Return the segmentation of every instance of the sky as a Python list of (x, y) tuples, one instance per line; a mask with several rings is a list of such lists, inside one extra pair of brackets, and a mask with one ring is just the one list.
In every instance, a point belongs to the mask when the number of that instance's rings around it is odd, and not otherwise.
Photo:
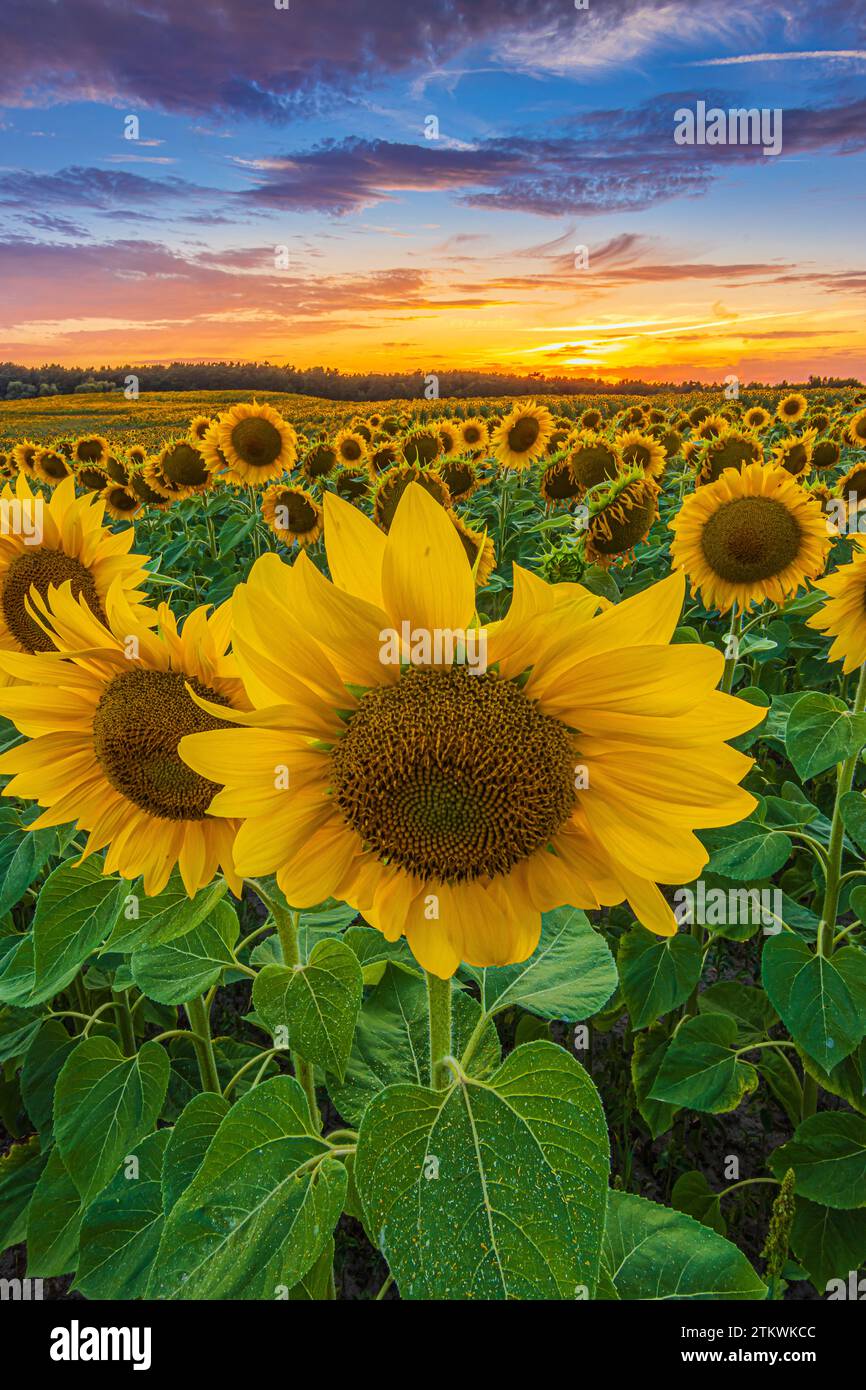
[[(353, 371), (467, 368), (668, 381), (801, 381), (811, 374), (866, 377), (866, 0), (790, 0), (778, 5), (726, 0), (511, 0), (4, 0), (0, 68), (0, 358), (26, 364), (111, 365), (182, 360), (262, 360)], [(728, 111), (754, 107), (781, 137), (778, 154), (739, 139)], [(714, 130), (726, 143), (679, 143), (686, 113), (698, 110), (724, 112)]]

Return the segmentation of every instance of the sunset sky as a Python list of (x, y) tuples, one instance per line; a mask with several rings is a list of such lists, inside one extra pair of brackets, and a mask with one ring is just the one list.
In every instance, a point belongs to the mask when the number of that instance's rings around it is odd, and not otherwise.
[[(566, 0), (288, 0), (288, 9), (264, 0), (3, 0), (0, 74), (0, 357), (22, 363), (111, 364), (190, 359), (262, 359), (351, 370), (470, 367), (668, 380), (803, 380), (809, 373), (866, 376), (866, 0), (793, 0), (777, 5), (715, 0), (591, 0), (585, 11)], [(775, 158), (750, 145), (676, 145), (674, 111), (701, 101), (710, 106), (782, 109), (783, 149)], [(588, 266), (575, 265), (579, 246), (588, 247)]]

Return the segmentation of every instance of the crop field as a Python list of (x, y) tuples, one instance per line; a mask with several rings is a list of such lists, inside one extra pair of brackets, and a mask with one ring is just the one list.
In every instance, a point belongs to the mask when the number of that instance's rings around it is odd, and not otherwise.
[(0, 1211), (4, 1272), (83, 1299), (801, 1300), (844, 1297), (866, 1256), (866, 624), (866, 396), (853, 388), (336, 404), (303, 396), (220, 393), (54, 397), (0, 404), (0, 1124)]

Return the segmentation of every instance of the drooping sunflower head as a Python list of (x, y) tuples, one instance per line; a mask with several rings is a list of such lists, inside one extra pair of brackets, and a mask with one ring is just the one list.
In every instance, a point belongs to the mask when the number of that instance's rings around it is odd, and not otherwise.
[(787, 395), (778, 402), (776, 410), (776, 418), (786, 424), (796, 423), (804, 416), (808, 408), (808, 401), (802, 394), (794, 392)]
[(130, 468), (126, 462), (110, 452), (105, 461), (104, 467), (109, 479), (124, 486), (128, 485), (130, 472)]
[(683, 447), (683, 439), (681, 434), (678, 430), (668, 428), (663, 430), (659, 437), (659, 440), (665, 453), (665, 461), (674, 459), (681, 455)]
[(859, 502), (866, 498), (866, 463), (856, 463), (836, 481), (836, 492), (839, 497), (848, 500), (854, 499)]
[(154, 510), (167, 511), (172, 504), (172, 498), (154, 488), (148, 481), (147, 473), (145, 468), (133, 470), (130, 477), (129, 489), (136, 496), (140, 502)]
[(449, 514), (456, 528), (473, 573), (474, 580), (477, 588), (486, 586), (495, 567), (496, 561), (493, 540), (484, 532), (471, 528), (452, 510)]
[(743, 423), (750, 432), (757, 434), (765, 430), (771, 423), (773, 418), (767, 410), (760, 406), (752, 406), (744, 413)]
[(449, 456), (455, 454), (461, 446), (461, 440), (459, 430), (456, 422), (445, 421), (438, 426), (438, 433), (443, 456)]
[(487, 447), (489, 440), (488, 426), (484, 420), (478, 417), (472, 417), (458, 424), (458, 431), (461, 438), (462, 447), (471, 452), (481, 451)]
[(729, 429), (731, 423), (720, 413), (713, 413), (705, 416), (695, 429), (696, 436), (704, 440), (717, 438)]
[(658, 514), (659, 487), (638, 464), (612, 482), (608, 488), (593, 497), (589, 504), (589, 514), (585, 535), (585, 557), (590, 562), (607, 567), (617, 558), (631, 554), (637, 545), (646, 539)]
[(111, 450), (107, 439), (100, 435), (93, 434), (82, 436), (75, 440), (73, 447), (73, 457), (76, 463), (83, 464), (93, 464), (104, 468), (108, 461)]
[(304, 455), (301, 470), (305, 478), (310, 481), (330, 475), (337, 466), (338, 462), (336, 450), (330, 445), (324, 442), (320, 442), (313, 445)]
[(750, 464), (763, 461), (763, 452), (760, 441), (751, 435), (730, 428), (717, 438), (708, 440), (699, 453), (699, 464), (695, 482), (697, 487), (714, 482), (729, 468), (740, 470)]
[(368, 464), (371, 475), (373, 479), (397, 465), (401, 457), (398, 445), (390, 441), (373, 445), (368, 456)]
[(627, 431), (616, 436), (615, 442), (621, 454), (624, 466), (629, 469), (637, 464), (647, 477), (659, 478), (664, 471), (666, 457), (664, 448), (657, 440), (647, 433), (639, 431)]
[(65, 478), (71, 476), (73, 471), (69, 461), (56, 449), (49, 447), (39, 448), (34, 456), (33, 469), (35, 476), (50, 487), (55, 487)]
[(24, 440), (17, 443), (14, 447), (12, 453), (17, 472), (31, 478), (35, 478), (35, 458), (40, 446), (36, 441)]
[(814, 429), (817, 434), (821, 434), (829, 428), (831, 418), (829, 412), (822, 410), (810, 410), (806, 422), (809, 427)]
[(438, 431), (432, 428), (416, 427), (408, 432), (404, 437), (401, 444), (402, 459), (409, 465), (427, 466), (440, 457), (443, 452), (442, 444)]
[(75, 478), (77, 485), (88, 492), (101, 493), (110, 481), (108, 474), (104, 469), (92, 464), (78, 465), (75, 471)]
[(866, 448), (866, 408), (857, 412), (848, 423), (846, 432), (849, 443), (855, 447)]
[(333, 476), (333, 485), (338, 495), (349, 501), (356, 502), (369, 496), (371, 485), (370, 473), (366, 467), (354, 467), (347, 465), (340, 465)]
[(236, 478), (249, 485), (258, 486), (282, 475), (293, 467), (297, 456), (297, 439), (294, 429), (277, 411), (267, 404), (254, 401), (250, 404), (240, 403), (221, 416), (215, 430), (206, 431), (202, 444), (202, 450), (209, 467), (218, 473), (222, 467), (222, 454)]
[(583, 495), (586, 489), (576, 478), (571, 466), (570, 456), (566, 454), (551, 461), (542, 474), (540, 482), (540, 492), (546, 503), (551, 506), (576, 500)]
[(741, 610), (769, 599), (780, 605), (808, 580), (816, 579), (824, 570), (831, 537), (821, 508), (784, 469), (758, 463), (746, 465), (740, 472), (729, 468), (720, 478), (689, 495), (671, 525), (675, 535), (671, 550), (673, 565), (685, 571), (706, 607), (726, 612), (736, 603)]
[(622, 471), (623, 461), (617, 444), (592, 431), (586, 430), (579, 434), (568, 457), (572, 474), (575, 480), (584, 491), (595, 487), (614, 478)]
[(7, 452), (0, 449), (0, 478), (7, 479), (13, 479), (17, 474), (18, 470), (12, 452)]
[(830, 662), (843, 660), (843, 673), (847, 675), (856, 670), (866, 661), (866, 536), (856, 531), (852, 536), (854, 548), (850, 563), (841, 565), (834, 573), (823, 576), (816, 586), (829, 596), (818, 611), (807, 619), (807, 626), (826, 633), (834, 639), (827, 655)]
[(309, 546), (317, 540), (322, 530), (323, 519), (321, 510), (312, 495), (305, 489), (277, 484), (268, 488), (262, 496), (262, 515), (268, 526), (279, 539), (287, 543), (297, 542), (302, 546)]
[(819, 503), (825, 515), (829, 515), (834, 499), (833, 489), (818, 479), (813, 479), (802, 484), (804, 490), (811, 499)]
[(132, 468), (140, 468), (146, 461), (148, 456), (146, 448), (140, 444), (132, 444), (127, 451), (127, 459)]
[(710, 408), (705, 405), (697, 405), (688, 412), (688, 418), (693, 429), (697, 429), (711, 414)]
[(373, 430), (368, 422), (356, 419), (350, 423), (350, 429), (357, 434), (364, 440), (365, 444), (369, 445), (373, 435)]
[(176, 439), (167, 443), (157, 457), (156, 469), (167, 491), (174, 496), (189, 496), (206, 491), (212, 486), (213, 476), (200, 449), (188, 439)]
[(812, 451), (812, 467), (818, 471), (834, 468), (841, 461), (841, 446), (835, 439), (825, 438), (816, 441)]
[(804, 477), (811, 469), (815, 430), (808, 430), (799, 435), (790, 435), (777, 443), (773, 449), (773, 456), (776, 464), (784, 469), (794, 477)]
[(438, 469), (402, 464), (386, 472), (379, 477), (373, 496), (373, 518), (385, 533), (389, 530), (404, 493), (412, 483), (422, 489), (446, 510), (451, 508), (452, 500), (448, 487)]
[(100, 494), (108, 514), (117, 520), (131, 521), (140, 509), (142, 504), (131, 485), (110, 482)]
[(601, 428), (603, 421), (603, 416), (601, 411), (595, 407), (590, 407), (583, 411), (580, 417), (581, 426), (585, 429), (595, 431)]
[(554, 428), (553, 417), (546, 406), (538, 406), (533, 402), (524, 406), (515, 406), (493, 433), (491, 437), (492, 452), (502, 467), (520, 470), (529, 467), (532, 462), (543, 455)]

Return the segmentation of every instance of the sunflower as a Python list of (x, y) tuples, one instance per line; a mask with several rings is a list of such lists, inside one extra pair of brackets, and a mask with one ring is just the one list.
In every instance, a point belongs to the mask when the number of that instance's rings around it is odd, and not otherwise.
[(197, 445), (201, 444), (206, 434), (214, 422), (216, 417), (201, 414), (195, 416), (190, 423), (188, 431), (188, 439)]
[(699, 589), (704, 606), (725, 613), (735, 602), (741, 610), (768, 599), (780, 605), (806, 581), (822, 574), (831, 540), (821, 507), (781, 468), (754, 463), (739, 471), (728, 469), (719, 480), (690, 493), (670, 526), (675, 533), (671, 551), (673, 565), (687, 572), (695, 594)]
[(830, 424), (830, 415), (825, 411), (810, 411), (806, 422), (809, 427), (814, 429), (817, 434), (820, 434), (827, 430)]
[(74, 474), (76, 483), (89, 492), (102, 492), (110, 480), (106, 471), (94, 464), (85, 464), (76, 466)]
[[(175, 439), (167, 443), (157, 456), (152, 476), (161, 482), (166, 496), (186, 497), (206, 491), (212, 486), (213, 474), (206, 462), (203, 452), (188, 439)], [(158, 482), (155, 486), (159, 490)]]
[(365, 465), (367, 456), (367, 443), (363, 436), (356, 431), (348, 429), (342, 429), (336, 436), (333, 447), (338, 461), (342, 465), (354, 468)]
[(250, 404), (239, 403), (220, 417), (219, 421), (206, 432), (202, 442), (202, 450), (209, 468), (217, 474), (227, 463), (235, 479), (249, 485), (259, 485), (279, 477), (293, 467), (297, 453), (297, 439), (293, 429), (272, 406), (254, 401)]
[(801, 435), (789, 435), (774, 446), (773, 457), (777, 466), (781, 466), (794, 477), (804, 477), (811, 469), (813, 447), (816, 435), (814, 430), (807, 430)]
[(852, 499), (858, 503), (866, 499), (866, 463), (856, 463), (836, 481), (836, 495), (850, 502)]
[(493, 433), (491, 439), (492, 452), (502, 467), (519, 470), (527, 468), (533, 461), (543, 455), (554, 428), (552, 416), (548, 408), (531, 403), (525, 406), (515, 406)]
[(688, 412), (688, 418), (692, 427), (696, 429), (710, 416), (711, 412), (707, 406), (703, 405), (698, 405)]
[(574, 501), (583, 495), (585, 488), (577, 480), (572, 469), (570, 459), (567, 455), (553, 460), (545, 469), (540, 479), (540, 492), (546, 503), (551, 506), (564, 502)]
[(72, 456), (76, 463), (83, 464), (95, 464), (99, 467), (105, 467), (110, 455), (110, 447), (106, 438), (100, 435), (93, 434), (80, 437), (74, 441)]
[(360, 435), (366, 444), (369, 444), (372, 438), (372, 430), (368, 423), (357, 419), (351, 422), (351, 430)]
[(33, 466), (34, 475), (40, 480), (52, 488), (56, 487), (63, 479), (72, 475), (72, 469), (69, 462), (60, 452), (50, 447), (42, 447), (37, 450), (34, 457)]
[(705, 440), (716, 438), (725, 433), (730, 427), (730, 422), (720, 413), (706, 415), (696, 428), (695, 433), (698, 438)]
[(449, 514), (457, 531), (473, 574), (475, 584), (477, 588), (484, 587), (488, 582), (496, 564), (495, 550), (492, 539), (484, 532), (471, 528), (454, 512), (450, 510)]
[(104, 623), (91, 612), (68, 580), (41, 602), (42, 611), (55, 636), (37, 656), (0, 653), (2, 669), (19, 684), (0, 691), (0, 710), (29, 740), (1, 756), (0, 773), (15, 774), (2, 793), (36, 800), (45, 810), (31, 829), (76, 822), (88, 835), (83, 857), (108, 846), (104, 870), (131, 879), (143, 875), (146, 894), (160, 893), (176, 864), (191, 897), (221, 868), (234, 892), (241, 892), (230, 853), (237, 824), (207, 813), (216, 787), (192, 772), (176, 752), (182, 735), (232, 727), (222, 716), (203, 712), (190, 693), (231, 714), (250, 709), (232, 659), (226, 656), (230, 625), (229, 603), (208, 617), (206, 608), (193, 610), (180, 631), (167, 605), (158, 607), (158, 634), (136, 620), (117, 580), (106, 598)]
[(336, 450), (327, 443), (319, 442), (305, 452), (301, 466), (301, 472), (308, 481), (313, 481), (318, 478), (330, 475), (337, 466), (338, 462)]
[(769, 412), (760, 406), (753, 406), (746, 411), (743, 417), (743, 423), (749, 431), (758, 433), (766, 429), (768, 425), (772, 422), (772, 417)]
[(604, 418), (601, 411), (593, 406), (583, 411), (580, 417), (581, 426), (585, 429), (596, 431), (601, 427)]
[(381, 475), (376, 486), (373, 499), (373, 518), (385, 532), (389, 530), (401, 499), (410, 484), (415, 484), (427, 493), (446, 510), (451, 508), (452, 499), (446, 483), (438, 470), (403, 464)]
[(416, 428), (407, 433), (401, 442), (402, 457), (406, 464), (423, 466), (433, 463), (443, 452), (442, 445), (438, 432), (434, 429)]
[(109, 454), (105, 460), (104, 467), (109, 479), (122, 485), (127, 486), (129, 482), (130, 472), (130, 468), (123, 462), (114, 455)]
[(811, 461), (813, 469), (822, 470), (833, 468), (841, 461), (841, 445), (834, 439), (825, 438), (817, 440), (813, 448)]
[(683, 441), (681, 433), (676, 429), (671, 428), (663, 429), (659, 437), (659, 441), (664, 449), (666, 460), (675, 458), (679, 456), (683, 448)]
[(70, 582), (74, 596), (80, 596), (97, 616), (103, 617), (110, 584), (115, 580), (120, 584), (125, 602), (138, 623), (152, 623), (154, 618), (139, 587), (147, 578), (146, 556), (129, 553), (135, 537), (133, 527), (116, 533), (102, 525), (104, 505), (91, 495), (76, 497), (73, 478), (64, 479), (45, 502), (33, 493), (25, 476), (19, 475), (15, 482), (4, 487), (2, 497), (5, 507), (19, 506), (25, 511), (35, 509), (43, 531), (38, 544), (28, 544), (26, 534), (0, 531), (0, 651), (36, 653), (52, 649), (42, 626), (31, 615), (29, 606), (33, 591), (44, 598), (49, 586)]
[(309, 546), (317, 540), (322, 530), (322, 512), (312, 495), (303, 488), (277, 484), (267, 488), (262, 497), (262, 516), (273, 533), (284, 542), (297, 542), (303, 546)]
[(461, 439), (456, 424), (449, 422), (439, 425), (438, 433), (443, 455), (447, 456), (456, 453), (461, 445)]
[(625, 467), (630, 468), (637, 464), (648, 477), (657, 478), (665, 471), (665, 451), (661, 444), (649, 434), (634, 430), (619, 434), (615, 438), (615, 443), (620, 452)]
[(401, 457), (400, 451), (397, 444), (391, 441), (377, 443), (372, 447), (368, 455), (368, 468), (373, 479), (397, 465)]
[[(207, 466), (216, 481), (238, 488), (246, 486), (246, 477), (232, 468), (219, 443), (220, 433), (219, 420), (211, 424), (201, 444), (201, 451)], [(145, 467), (145, 475), (152, 474), (156, 460), (151, 457)]]
[(763, 462), (763, 450), (761, 444), (754, 436), (730, 428), (717, 438), (708, 440), (704, 445), (699, 456), (700, 460), (695, 483), (698, 487), (716, 481), (727, 468), (741, 469), (752, 463)]
[(471, 459), (453, 457), (438, 461), (436, 470), (446, 485), (452, 502), (464, 502), (477, 490), (480, 481), (475, 463)]
[(7, 479), (13, 479), (17, 474), (18, 470), (12, 453), (0, 451), (0, 478)]
[[(754, 798), (738, 785), (752, 762), (724, 743), (758, 723), (763, 711), (716, 690), (723, 666), (722, 654), (698, 644), (668, 645), (681, 613), (684, 580), (677, 574), (598, 616), (599, 599), (575, 585), (552, 586), (518, 568), (511, 610), (486, 634), (487, 669), (461, 664), (468, 647), (420, 653), (422, 664), (383, 661), (382, 633), (470, 634), (475, 612), (475, 586), (463, 546), (447, 513), (417, 486), (406, 491), (388, 537), (330, 494), (325, 498), (329, 583), (303, 553), (291, 568), (271, 554), (259, 559), (234, 598), (234, 649), (255, 710), (232, 718), (241, 727), (183, 738), (180, 753), (196, 773), (225, 787), (210, 804), (213, 814), (243, 817), (233, 852), (241, 876), (275, 873), (287, 900), (298, 909), (334, 897), (351, 905), (391, 941), (405, 935), (419, 964), (442, 979), (452, 976), (462, 961), (480, 967), (523, 961), (537, 947), (542, 913), (563, 904), (593, 909), (628, 899), (638, 920), (660, 935), (674, 935), (677, 922), (656, 884), (692, 882), (709, 857), (693, 831), (739, 821), (754, 808)], [(274, 788), (272, 767), (287, 764), (291, 794)], [(274, 662), (275, 643), (292, 653), (292, 662)], [(201, 701), (216, 718), (220, 707)]]
[(100, 495), (110, 516), (117, 520), (131, 520), (141, 507), (141, 501), (131, 486), (118, 483), (110, 482)]
[(847, 424), (846, 431), (848, 442), (856, 447), (866, 448), (866, 408), (854, 415)]
[(471, 417), (459, 423), (458, 428), (462, 443), (462, 447), (469, 451), (481, 451), (487, 447), (489, 440), (489, 435), (487, 423), (479, 417)]
[(36, 455), (40, 447), (37, 443), (29, 440), (24, 440), (15, 445), (12, 452), (12, 456), (18, 473), (32, 478), (36, 476), (34, 467)]
[(617, 558), (633, 552), (636, 546), (646, 539), (658, 514), (659, 486), (638, 465), (612, 482), (609, 488), (590, 502), (585, 538), (585, 556), (588, 561), (607, 567)]
[(617, 445), (593, 431), (582, 431), (578, 436), (568, 457), (572, 474), (582, 490), (590, 489), (615, 477), (621, 472), (623, 462)]
[(134, 468), (140, 468), (146, 461), (148, 456), (147, 451), (143, 445), (137, 444), (133, 444), (127, 451), (127, 458), (130, 465)]
[(833, 573), (822, 577), (817, 587), (829, 596), (818, 612), (807, 619), (807, 626), (826, 633), (835, 639), (828, 653), (828, 661), (843, 660), (843, 673), (847, 675), (862, 665), (866, 659), (866, 536), (855, 532), (851, 537), (855, 546), (850, 563), (842, 565)]
[(808, 408), (808, 401), (801, 393), (792, 393), (779, 400), (776, 409), (776, 418), (785, 423), (796, 423), (804, 416)]
[(166, 511), (170, 508), (172, 499), (153, 488), (147, 480), (145, 469), (136, 469), (130, 476), (129, 487), (132, 493), (137, 497), (139, 501), (155, 510)]
[(342, 465), (336, 471), (333, 481), (335, 489), (339, 495), (349, 500), (354, 501), (368, 497), (371, 489), (371, 478), (367, 469)]

